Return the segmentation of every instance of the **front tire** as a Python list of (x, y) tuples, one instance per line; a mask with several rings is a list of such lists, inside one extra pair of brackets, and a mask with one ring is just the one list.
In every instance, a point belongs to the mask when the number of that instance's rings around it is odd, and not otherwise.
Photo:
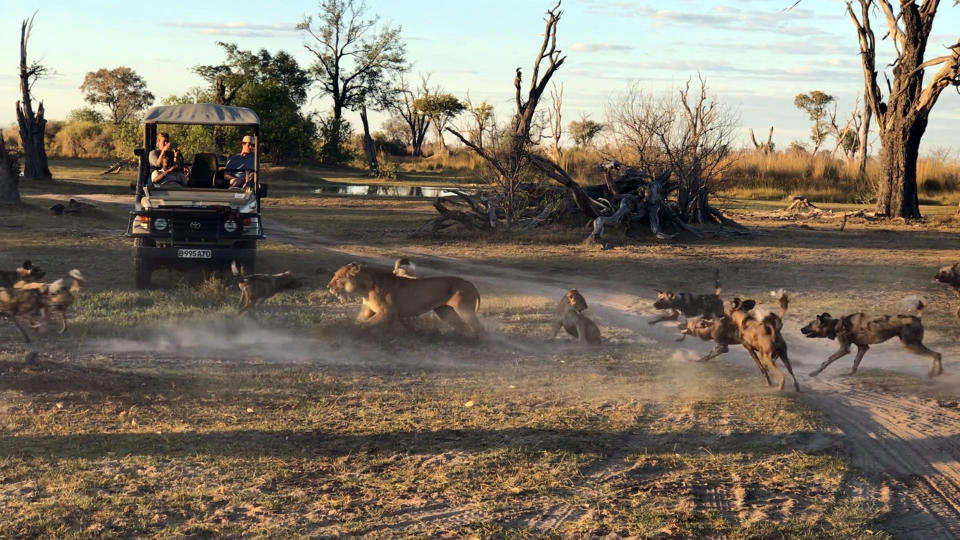
[(140, 249), (146, 246), (145, 240), (139, 238), (134, 240), (134, 247), (137, 252), (134, 257), (135, 267), (135, 289), (149, 289), (151, 285), (152, 274), (153, 268), (149, 259), (143, 258), (140, 254)]

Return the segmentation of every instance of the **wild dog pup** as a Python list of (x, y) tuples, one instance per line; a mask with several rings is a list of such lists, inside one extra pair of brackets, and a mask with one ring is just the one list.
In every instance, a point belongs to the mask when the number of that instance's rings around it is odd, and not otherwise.
[[(960, 262), (951, 266), (947, 266), (940, 268), (934, 279), (939, 282), (943, 283), (952, 287), (957, 296), (960, 296)], [(955, 314), (958, 317), (960, 317), (960, 308), (959, 306)]]
[(65, 312), (74, 304), (74, 295), (80, 291), (86, 279), (78, 269), (73, 269), (68, 272), (68, 277), (58, 279), (52, 282), (31, 282), (21, 281), (16, 284), (15, 288), (25, 290), (34, 290), (40, 294), (43, 301), (43, 308), (41, 312), (42, 319), (47, 320), (59, 318), (61, 325), (60, 333), (65, 333), (67, 326)]
[[(741, 340), (738, 326), (733, 321), (729, 314), (718, 318), (707, 318), (699, 317), (686, 320), (681, 328), (682, 337), (676, 340), (681, 341), (688, 335), (693, 335), (704, 341), (713, 341), (717, 344), (711, 352), (696, 361), (705, 362), (729, 351), (729, 346), (740, 344)], [(745, 347), (764, 377), (767, 387), (771, 385), (768, 371), (753, 349)]]
[(25, 319), (31, 327), (41, 332), (46, 332), (46, 320), (43, 314), (44, 306), (43, 294), (37, 289), (0, 288), (0, 317), (9, 318), (27, 343), (31, 342), (30, 336), (21, 324), (20, 319)]
[(838, 318), (834, 318), (828, 313), (822, 313), (801, 329), (802, 334), (809, 338), (826, 338), (839, 341), (840, 349), (829, 357), (809, 376), (816, 376), (834, 361), (850, 353), (850, 345), (856, 345), (858, 350), (849, 375), (855, 374), (870, 345), (882, 343), (894, 337), (898, 337), (907, 351), (914, 354), (931, 357), (929, 377), (942, 374), (941, 354), (929, 349), (922, 344), (924, 330), (920, 317), (908, 315), (896, 315), (870, 316), (863, 313), (856, 313)]
[(0, 287), (10, 288), (21, 282), (26, 283), (38, 281), (44, 277), (45, 273), (41, 268), (32, 264), (30, 260), (26, 260), (21, 266), (11, 271), (0, 270)]
[(415, 272), (416, 268), (415, 264), (407, 258), (398, 258), (395, 262), (393, 274), (400, 277), (415, 279), (413, 272)]
[(598, 326), (582, 312), (589, 308), (584, 298), (577, 289), (572, 289), (559, 301), (552, 325), (552, 332), (549, 340), (554, 340), (561, 327), (565, 329), (567, 333), (583, 342), (594, 345), (601, 344), (601, 335)]
[(293, 290), (301, 287), (302, 283), (298, 280), (288, 271), (271, 275), (265, 274), (254, 274), (248, 275), (244, 274), (243, 268), (234, 260), (231, 266), (232, 274), (238, 278), (238, 287), (241, 292), (241, 298), (239, 306), (239, 313), (244, 313), (276, 294), (285, 290)]
[(724, 306), (720, 296), (721, 291), (719, 279), (719, 268), (715, 272), (715, 291), (713, 295), (705, 294), (697, 295), (686, 293), (677, 294), (671, 291), (656, 290), (657, 298), (653, 304), (655, 309), (671, 310), (671, 314), (659, 317), (649, 322), (650, 325), (669, 320), (677, 320), (681, 313), (686, 317), (720, 317), (724, 315)]
[(85, 278), (79, 270), (73, 269), (68, 274), (70, 279), (59, 279), (49, 284), (45, 291), (44, 300), (46, 308), (46, 314), (51, 319), (57, 317), (60, 319), (61, 327), (59, 333), (63, 333), (67, 330), (66, 311), (74, 304), (74, 296), (80, 291), (82, 286), (85, 282)]
[(755, 307), (756, 303), (752, 300), (746, 300), (742, 301), (738, 298), (734, 298), (729, 307), (729, 315), (733, 322), (739, 330), (741, 343), (750, 352), (757, 355), (759, 359), (758, 365), (765, 366), (767, 370), (773, 371), (779, 378), (778, 389), (782, 391), (785, 385), (785, 377), (775, 364), (777, 357), (781, 360), (791, 377), (796, 391), (800, 391), (799, 385), (792, 370), (792, 366), (789, 360), (787, 352), (787, 345), (781, 334), (782, 322), (781, 318), (775, 314), (770, 313), (760, 318), (752, 317), (749, 312)]

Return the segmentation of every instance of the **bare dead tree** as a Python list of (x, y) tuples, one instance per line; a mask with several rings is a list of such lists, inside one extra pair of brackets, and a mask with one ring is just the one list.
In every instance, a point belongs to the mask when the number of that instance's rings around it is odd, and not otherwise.
[(523, 77), (521, 68), (517, 68), (514, 81), (516, 112), (511, 124), (506, 148), (496, 152), (489, 148), (481, 148), (454, 128), (446, 129), (484, 159), (494, 171), (495, 180), (508, 228), (512, 225), (527, 198), (518, 196), (524, 180), (524, 174), (532, 169), (560, 183), (569, 190), (581, 211), (591, 218), (598, 217), (595, 203), (558, 163), (538, 153), (531, 139), (531, 130), (537, 118), (537, 106), (553, 75), (562, 65), (566, 58), (557, 47), (556, 29), (562, 14), (559, 1), (554, 8), (547, 11), (546, 26), (541, 45), (534, 62), (526, 95), (523, 91)]
[(558, 163), (561, 163), (561, 156), (560, 139), (562, 135), (562, 115), (563, 85), (554, 83), (551, 89), (551, 107), (548, 112), (550, 121), (552, 145), (552, 159)]
[(401, 77), (397, 84), (393, 100), (386, 104), (390, 110), (394, 111), (406, 124), (410, 132), (412, 151), (412, 155), (416, 157), (422, 157), (422, 148), (430, 125), (430, 121), (426, 114), (419, 110), (414, 105), (417, 99), (430, 93), (429, 80), (430, 74), (420, 74), (421, 85), (416, 89), (411, 88), (406, 78)]
[[(852, 0), (847, 3), (847, 12), (858, 34), (864, 79), (867, 105), (876, 119), (882, 147), (880, 159), (882, 171), (877, 193), (877, 213), (889, 217), (921, 218), (917, 191), (916, 168), (920, 142), (928, 124), (929, 115), (942, 91), (949, 86), (960, 86), (960, 40), (947, 48), (947, 54), (928, 60), (924, 60), (928, 40), (940, 0), (925, 0), (921, 3), (907, 0), (900, 0), (899, 13), (895, 11), (889, 0)], [(886, 102), (877, 80), (875, 35), (871, 25), (871, 9), (878, 5), (886, 20), (888, 34), (893, 41), (896, 57), (890, 64), (893, 78), (892, 85), (888, 76)], [(939, 67), (924, 86), (925, 69)], [(854, 11), (854, 3), (859, 5), (859, 14)]]
[(32, 64), (28, 63), (27, 50), (29, 38), (33, 25), (35, 14), (29, 19), (23, 21), (21, 30), (19, 75), (21, 98), (17, 103), (16, 108), (17, 117), (24, 153), (24, 176), (28, 178), (51, 178), (44, 142), (46, 124), (43, 102), (40, 102), (36, 111), (33, 110), (31, 90), (34, 83), (49, 71), (46, 67), (36, 62)]
[(771, 154), (774, 150), (774, 145), (772, 138), (774, 130), (774, 126), (771, 126), (769, 131), (767, 140), (763, 143), (759, 143), (755, 137), (752, 127), (749, 131), (752, 143), (757, 150), (764, 154)]
[(468, 91), (465, 105), (466, 111), (470, 117), (470, 126), (464, 131), (469, 131), (478, 147), (484, 148), (484, 134), (488, 132), (492, 132), (496, 130), (496, 118), (494, 112), (493, 106), (485, 101), (475, 104), (472, 100)]
[(0, 204), (17, 204), (20, 202), (19, 187), (19, 179), (13, 168), (13, 161), (6, 148), (2, 130), (0, 130)]
[(860, 102), (859, 95), (856, 99), (854, 106), (842, 129), (837, 121), (838, 109), (836, 102), (833, 111), (831, 111), (829, 121), (829, 128), (835, 139), (835, 145), (830, 155), (835, 156), (841, 149), (848, 160), (855, 156), (859, 148), (859, 134), (862, 117), (860, 110)]
[(634, 85), (622, 97), (613, 99), (607, 108), (608, 122), (616, 145), (620, 147), (624, 162), (634, 164), (653, 178), (658, 178), (664, 170), (672, 170), (676, 183), (665, 195), (676, 189), (680, 220), (686, 223), (700, 223), (717, 222), (735, 225), (709, 204), (709, 194), (716, 190), (724, 169), (730, 164), (729, 156), (737, 120), (734, 112), (709, 95), (706, 81), (700, 78), (699, 89), (691, 87), (691, 81), (675, 96), (657, 97), (642, 91)]

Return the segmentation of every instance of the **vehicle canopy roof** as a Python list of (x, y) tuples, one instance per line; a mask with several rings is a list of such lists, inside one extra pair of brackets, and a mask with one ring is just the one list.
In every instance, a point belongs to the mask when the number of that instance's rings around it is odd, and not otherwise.
[(143, 120), (144, 124), (175, 124), (198, 125), (243, 126), (260, 126), (260, 120), (257, 114), (250, 108), (229, 106), (214, 104), (186, 104), (182, 105), (158, 106), (150, 109)]

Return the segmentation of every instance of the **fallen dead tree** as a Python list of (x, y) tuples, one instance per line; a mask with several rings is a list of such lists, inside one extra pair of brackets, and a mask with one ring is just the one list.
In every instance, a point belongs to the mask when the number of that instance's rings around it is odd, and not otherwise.
[[(487, 231), (516, 227), (531, 228), (557, 222), (566, 222), (580, 226), (590, 223), (592, 231), (587, 241), (603, 242), (604, 231), (612, 225), (647, 226), (657, 238), (668, 239), (680, 232), (701, 236), (703, 225), (718, 224), (745, 230), (709, 204), (709, 196), (728, 150), (732, 123), (723, 108), (707, 96), (706, 85), (702, 80), (699, 94), (691, 93), (689, 82), (670, 110), (671, 117), (663, 120), (644, 143), (637, 146), (640, 154), (651, 154), (640, 169), (622, 167), (616, 160), (604, 165), (604, 184), (595, 186), (582, 186), (536, 142), (540, 135), (531, 136), (538, 103), (551, 78), (566, 58), (557, 47), (556, 30), (562, 13), (559, 2), (548, 14), (542, 42), (534, 63), (527, 93), (522, 92), (523, 75), (518, 67), (514, 79), (516, 111), (509, 127), (497, 143), (482, 147), (452, 127), (446, 130), (483, 159), (489, 170), (490, 188), (476, 193), (455, 192), (453, 197), (438, 198), (433, 205), (439, 214), (417, 229), (413, 234), (430, 234), (458, 224), (472, 230)], [(631, 118), (646, 127), (650, 123), (641, 118)], [(543, 178), (557, 184), (543, 184)]]

